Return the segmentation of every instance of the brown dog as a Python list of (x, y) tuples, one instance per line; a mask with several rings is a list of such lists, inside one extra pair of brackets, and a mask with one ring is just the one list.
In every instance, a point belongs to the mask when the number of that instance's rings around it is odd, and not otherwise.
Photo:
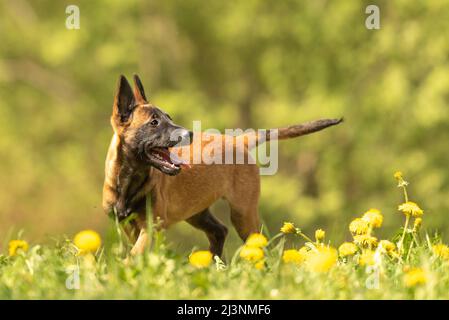
[[(221, 256), (228, 229), (209, 212), (209, 207), (221, 197), (229, 203), (232, 223), (242, 240), (259, 231), (258, 203), (260, 190), (259, 167), (250, 160), (249, 150), (259, 144), (270, 139), (270, 131), (264, 136), (247, 134), (242, 136), (244, 143), (237, 143), (238, 137), (215, 135), (195, 134), (192, 145), (192, 133), (182, 127), (175, 125), (169, 115), (147, 101), (140, 79), (134, 75), (134, 92), (125, 77), (121, 75), (115, 97), (111, 121), (114, 133), (107, 155), (103, 193), (103, 208), (109, 214), (114, 214), (121, 220), (133, 213), (137, 213), (137, 218), (131, 222), (132, 229), (127, 233), (139, 235), (130, 254), (142, 253), (147, 242), (146, 203), (147, 195), (150, 195), (153, 218), (160, 220), (162, 229), (180, 221), (186, 221), (193, 226), (205, 232), (210, 242), (210, 251), (216, 255)], [(311, 133), (339, 123), (341, 119), (325, 119), (279, 129), (277, 139), (287, 139)], [(200, 156), (200, 163), (193, 164), (198, 157), (195, 145), (212, 150), (213, 156), (224, 159), (226, 151), (230, 150), (234, 157), (242, 156), (248, 160), (243, 164), (209, 164)]]

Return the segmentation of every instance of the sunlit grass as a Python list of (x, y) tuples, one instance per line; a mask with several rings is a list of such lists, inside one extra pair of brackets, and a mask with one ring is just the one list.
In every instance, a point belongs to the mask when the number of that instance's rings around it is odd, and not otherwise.
[(429, 236), (422, 227), (426, 212), (419, 205), (411, 201), (407, 192), (407, 183), (399, 172), (395, 176), (404, 195), (404, 203), (391, 210), (404, 215), (404, 226), (389, 239), (377, 239), (376, 231), (388, 217), (376, 209), (370, 209), (347, 224), (347, 229), (354, 240), (335, 245), (326, 236), (325, 230), (318, 229), (312, 237), (307, 235), (293, 222), (287, 222), (280, 227), (280, 232), (269, 240), (263, 234), (255, 234), (225, 262), (206, 251), (197, 251), (187, 255), (176, 254), (167, 246), (163, 232), (152, 232), (151, 249), (143, 255), (124, 260), (124, 243), (118, 239), (106, 249), (101, 246), (101, 240), (96, 232), (89, 230), (77, 234), (74, 240), (67, 239), (48, 246), (30, 243), (22, 239), (10, 240), (8, 252), (0, 256), (0, 299), (92, 299), (116, 298), (149, 299), (329, 299), (449, 299), (449, 248), (436, 237)]

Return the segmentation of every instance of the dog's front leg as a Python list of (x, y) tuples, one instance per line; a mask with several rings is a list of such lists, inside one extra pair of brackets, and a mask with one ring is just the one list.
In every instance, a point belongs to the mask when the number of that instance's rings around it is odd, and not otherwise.
[(133, 212), (137, 213), (137, 217), (130, 222), (129, 238), (133, 241), (136, 240), (131, 250), (131, 255), (137, 255), (143, 253), (148, 242), (148, 236), (146, 218), (146, 198), (144, 197), (139, 200)]
[[(132, 211), (137, 213), (137, 217), (132, 221), (132, 232), (134, 232), (134, 235), (138, 234), (137, 240), (135, 242), (131, 250), (131, 255), (135, 255), (142, 254), (146, 247), (149, 242), (149, 238), (148, 234), (146, 216), (146, 197), (144, 197), (139, 201), (137, 203), (137, 208)], [(154, 223), (153, 229), (157, 230), (166, 229), (168, 225), (165, 212), (167, 207), (163, 206), (164, 201), (157, 201), (158, 206), (152, 208)], [(161, 214), (162, 211), (165, 214)]]
[(130, 252), (132, 256), (138, 255), (143, 253), (148, 242), (148, 235), (146, 227), (145, 227), (141, 229), (138, 237)]

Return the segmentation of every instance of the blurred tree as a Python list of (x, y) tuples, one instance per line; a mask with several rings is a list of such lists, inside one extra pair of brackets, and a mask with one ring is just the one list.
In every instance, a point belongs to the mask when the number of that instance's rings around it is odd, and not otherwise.
[[(449, 232), (449, 224), (445, 218), (449, 205), (448, 139), (449, 61), (449, 1), (376, 1), (381, 13), (381, 30), (367, 30), (365, 8), (373, 1), (319, 0), (307, 2), (297, 0), (277, 1), (180, 1), (38, 1), (15, 0), (0, 2), (0, 127), (1, 235), (13, 226), (26, 229), (26, 234), (36, 239), (64, 232), (70, 235), (82, 228), (105, 228), (107, 220), (100, 207), (105, 154), (111, 134), (109, 119), (116, 80), (119, 74), (140, 73), (151, 100), (172, 114), (177, 122), (190, 127), (192, 120), (202, 120), (203, 128), (271, 128), (323, 117), (346, 117), (345, 125), (312, 136), (280, 143), (279, 174), (262, 178), (261, 214), (270, 231), (275, 233), (283, 220), (292, 220), (309, 232), (319, 227), (326, 229), (331, 239), (340, 240), (347, 236), (348, 221), (373, 206), (384, 211), (386, 230), (389, 234), (401, 218), (395, 207), (402, 200), (391, 174), (400, 168), (411, 182), (411, 196), (425, 209), (424, 226)], [(79, 5), (81, 21), (80, 30), (65, 29), (65, 7), (70, 4)], [(172, 230), (177, 237), (191, 238), (188, 225)], [(227, 208), (219, 203), (215, 209), (221, 218), (226, 216)], [(195, 242), (183, 241), (185, 250)]]

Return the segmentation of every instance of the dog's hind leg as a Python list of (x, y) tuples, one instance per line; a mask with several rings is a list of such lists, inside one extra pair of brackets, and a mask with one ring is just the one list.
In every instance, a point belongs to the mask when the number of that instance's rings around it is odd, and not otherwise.
[(201, 230), (205, 232), (207, 236), (210, 243), (210, 251), (215, 255), (221, 257), (226, 236), (228, 232), (227, 227), (221, 223), (218, 219), (213, 216), (209, 210), (210, 209), (205, 209), (205, 210), (193, 216), (186, 220), (192, 226)]
[(231, 212), (231, 221), (237, 232), (242, 240), (245, 241), (250, 234), (260, 232), (260, 224), (258, 210), (258, 205), (260, 193), (260, 179), (258, 170), (258, 166), (243, 166), (237, 167), (239, 171), (235, 173), (235, 179), (233, 187), (225, 197), (230, 206)]
[(260, 232), (260, 225), (257, 207), (237, 208), (232, 207), (231, 203), (231, 221), (237, 232), (240, 238), (244, 241), (247, 239), (249, 235)]

